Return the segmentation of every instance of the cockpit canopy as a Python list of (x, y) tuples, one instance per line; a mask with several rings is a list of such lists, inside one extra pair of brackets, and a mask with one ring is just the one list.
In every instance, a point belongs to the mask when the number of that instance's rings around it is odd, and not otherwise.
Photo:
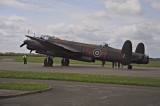
[(110, 45), (105, 42), (101, 42), (103, 43), (99, 46), (105, 47), (109, 47), (107, 46)]
[(46, 35), (45, 35), (41, 35), (41, 37), (39, 38), (46, 40), (59, 39), (54, 36)]

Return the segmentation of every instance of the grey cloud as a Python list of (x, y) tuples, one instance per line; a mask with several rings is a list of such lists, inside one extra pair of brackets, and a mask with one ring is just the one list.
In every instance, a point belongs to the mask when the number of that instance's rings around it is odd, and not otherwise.
[[(110, 35), (112, 35), (112, 39), (111, 37), (110, 41), (115, 41), (116, 43), (116, 39), (114, 38), (117, 38), (122, 41), (124, 42), (126, 40), (131, 40), (133, 44), (133, 48), (135, 49), (137, 45), (137, 44), (141, 42), (145, 44), (147, 49), (146, 49), (148, 53), (152, 50), (155, 50), (153, 51), (151, 56), (154, 57), (156, 57), (152, 54), (157, 54), (157, 52), (160, 52), (160, 48), (159, 50), (160, 44), (160, 37), (156, 34), (160, 35), (160, 31), (154, 32), (156, 30), (160, 30), (160, 27), (156, 27), (159, 26), (159, 23), (150, 25), (147, 25), (151, 23), (142, 23), (144, 24), (140, 23), (142, 24), (135, 24), (128, 26), (121, 27), (113, 31), (115, 32)], [(117, 41), (117, 45), (119, 42), (120, 41)], [(119, 48), (121, 48), (120, 46)]]
[(156, 9), (160, 11), (160, 1), (156, 1), (154, 0), (152, 1), (151, 2), (151, 7)]
[[(106, 42), (112, 46), (113, 47), (121, 49), (124, 42), (124, 41), (128, 39), (132, 41), (134, 50), (137, 45), (137, 44), (141, 42), (145, 43), (147, 50), (157, 50), (153, 52), (152, 51), (152, 55), (155, 55), (160, 49), (156, 49), (160, 43), (160, 37), (159, 39), (160, 31), (160, 23), (153, 23), (149, 22), (137, 24), (127, 25), (123, 26), (119, 26), (119, 28), (108, 28), (111, 26), (105, 26), (104, 24), (97, 22), (92, 21), (94, 20), (84, 20), (77, 23), (67, 24), (65, 23), (40, 25), (42, 24), (37, 25), (27, 20), (22, 22), (18, 22), (13, 20), (9, 20), (9, 18), (5, 18), (5, 19), (0, 18), (1, 28), (0, 30), (1, 38), (0, 41), (5, 41), (7, 40), (8, 43), (2, 42), (4, 43), (1, 42), (1, 46), (1, 50), (5, 51), (9, 51), (11, 50), (15, 52), (17, 51), (21, 52), (28, 51), (24, 48), (20, 49), (19, 46), (26, 38), (24, 35), (27, 34), (27, 31), (30, 27), (31, 37), (34, 31), (38, 37), (41, 34), (47, 34), (54, 35), (57, 37), (64, 39), (72, 40), (79, 42), (82, 42), (95, 44), (99, 44), (102, 42)], [(18, 28), (20, 33), (9, 33), (12, 32), (17, 31)], [(5, 21), (10, 23), (10, 25), (5, 25)], [(3, 36), (9, 36), (7, 37), (2, 37)], [(14, 43), (16, 45), (11, 45)], [(3, 48), (2, 47), (5, 47), (6, 44), (6, 48)]]
[(1, 4), (7, 5), (10, 6), (17, 8), (19, 8), (27, 10), (41, 11), (53, 11), (53, 9), (41, 7), (30, 3), (33, 3), (31, 2), (25, 2), (25, 3), (21, 1), (22, 2), (15, 0), (1, 0), (0, 3)]
[(137, 14), (143, 14), (144, 12), (144, 10), (139, 1), (140, 0), (123, 0), (123, 2), (118, 2), (120, 1), (116, 2), (118, 1), (109, 0), (105, 2), (105, 5), (107, 9), (109, 9), (110, 12), (120, 14), (134, 14), (132, 15)]
[(110, 19), (110, 17), (104, 10), (100, 10), (93, 13), (93, 14), (89, 16), (91, 19)]
[(8, 18), (10, 19), (8, 20), (13, 21), (15, 21), (22, 22), (20, 21), (25, 22), (27, 19), (26, 18), (21, 16), (21, 17), (14, 14)]

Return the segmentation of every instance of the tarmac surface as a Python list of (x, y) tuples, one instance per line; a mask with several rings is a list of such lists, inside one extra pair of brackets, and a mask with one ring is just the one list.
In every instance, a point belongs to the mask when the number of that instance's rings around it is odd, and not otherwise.
[[(153, 87), (133, 86), (125, 85), (103, 84), (94, 83), (74, 82), (59, 81), (43, 80), (38, 80), (20, 79), (0, 78), (0, 82), (34, 82), (47, 84), (53, 88), (53, 89), (48, 91), (39, 93), (40, 92), (35, 92), (35, 94), (23, 95), (13, 97), (3, 98), (2, 96), (5, 95), (5, 96), (13, 94), (24, 94), (27, 92), (23, 91), (1, 90), (0, 91), (1, 98), (0, 99), (0, 106), (118, 106), (136, 106), (134, 105), (141, 106), (160, 106), (160, 88), (158, 87)], [(130, 76), (137, 76), (152, 77), (156, 77), (160, 78), (160, 68), (138, 67), (133, 67), (133, 69), (129, 71), (126, 67), (118, 69), (119, 68), (114, 68), (114, 69), (110, 66), (100, 67), (102, 66), (96, 65), (74, 65), (72, 63), (69, 67), (61, 66), (59, 65), (61, 64), (56, 64), (55, 63), (53, 67), (43, 67), (43, 63), (29, 63), (25, 65), (24, 64), (20, 62), (16, 62), (9, 60), (2, 60), (0, 63), (0, 70), (4, 70), (27, 71), (32, 71), (59, 72), (75, 73), (96, 74), (113, 75)]]
[(134, 86), (123, 85), (105, 84), (92, 83), (76, 82), (57, 81), (47, 80), (38, 80), (18, 79), (10, 79), (0, 78), (0, 81), (4, 81), (8, 82), (12, 81), (17, 82), (31, 82), (44, 83), (52, 87), (54, 89), (45, 92), (16, 97), (12, 98), (2, 99), (0, 101), (0, 106), (160, 106), (160, 88), (156, 87), (152, 87)]
[(111, 75), (128, 76), (135, 76), (152, 77), (156, 77), (160, 78), (160, 68), (150, 67), (135, 67), (134, 65), (132, 70), (128, 70), (126, 66), (125, 66), (122, 68), (113, 68), (110, 66), (101, 67), (100, 65), (88, 65), (74, 64), (70, 64), (70, 66), (62, 66), (59, 64), (53, 64), (53, 67), (45, 67), (44, 68), (43, 63), (29, 63), (25, 65), (21, 62), (7, 62), (1, 61), (0, 64), (0, 70), (7, 70), (24, 71), (36, 71), (43, 72), (41, 71), (50, 72), (60, 72), (75, 73), (92, 74), (96, 74)]

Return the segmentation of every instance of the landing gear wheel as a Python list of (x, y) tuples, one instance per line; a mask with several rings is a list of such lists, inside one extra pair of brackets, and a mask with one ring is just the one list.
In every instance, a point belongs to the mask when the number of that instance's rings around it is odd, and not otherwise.
[(128, 65), (128, 69), (132, 69), (132, 65)]
[(51, 57), (46, 57), (48, 58), (45, 58), (44, 62), (44, 66), (52, 66), (53, 65), (53, 61)]
[(69, 66), (69, 59), (63, 58), (61, 61), (61, 65), (64, 66)]

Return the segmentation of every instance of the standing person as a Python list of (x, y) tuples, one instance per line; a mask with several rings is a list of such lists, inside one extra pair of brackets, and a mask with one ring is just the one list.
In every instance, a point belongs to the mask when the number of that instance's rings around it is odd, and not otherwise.
[(116, 68), (117, 66), (117, 62), (114, 62), (115, 66)]
[(24, 64), (27, 64), (27, 56), (25, 54), (23, 57)]
[(115, 62), (112, 62), (112, 68), (114, 68), (115, 64)]
[(104, 67), (105, 63), (106, 62), (102, 60), (102, 67)]
[(123, 68), (123, 64), (121, 64), (121, 68)]
[(118, 68), (120, 68), (120, 62), (118, 62)]

